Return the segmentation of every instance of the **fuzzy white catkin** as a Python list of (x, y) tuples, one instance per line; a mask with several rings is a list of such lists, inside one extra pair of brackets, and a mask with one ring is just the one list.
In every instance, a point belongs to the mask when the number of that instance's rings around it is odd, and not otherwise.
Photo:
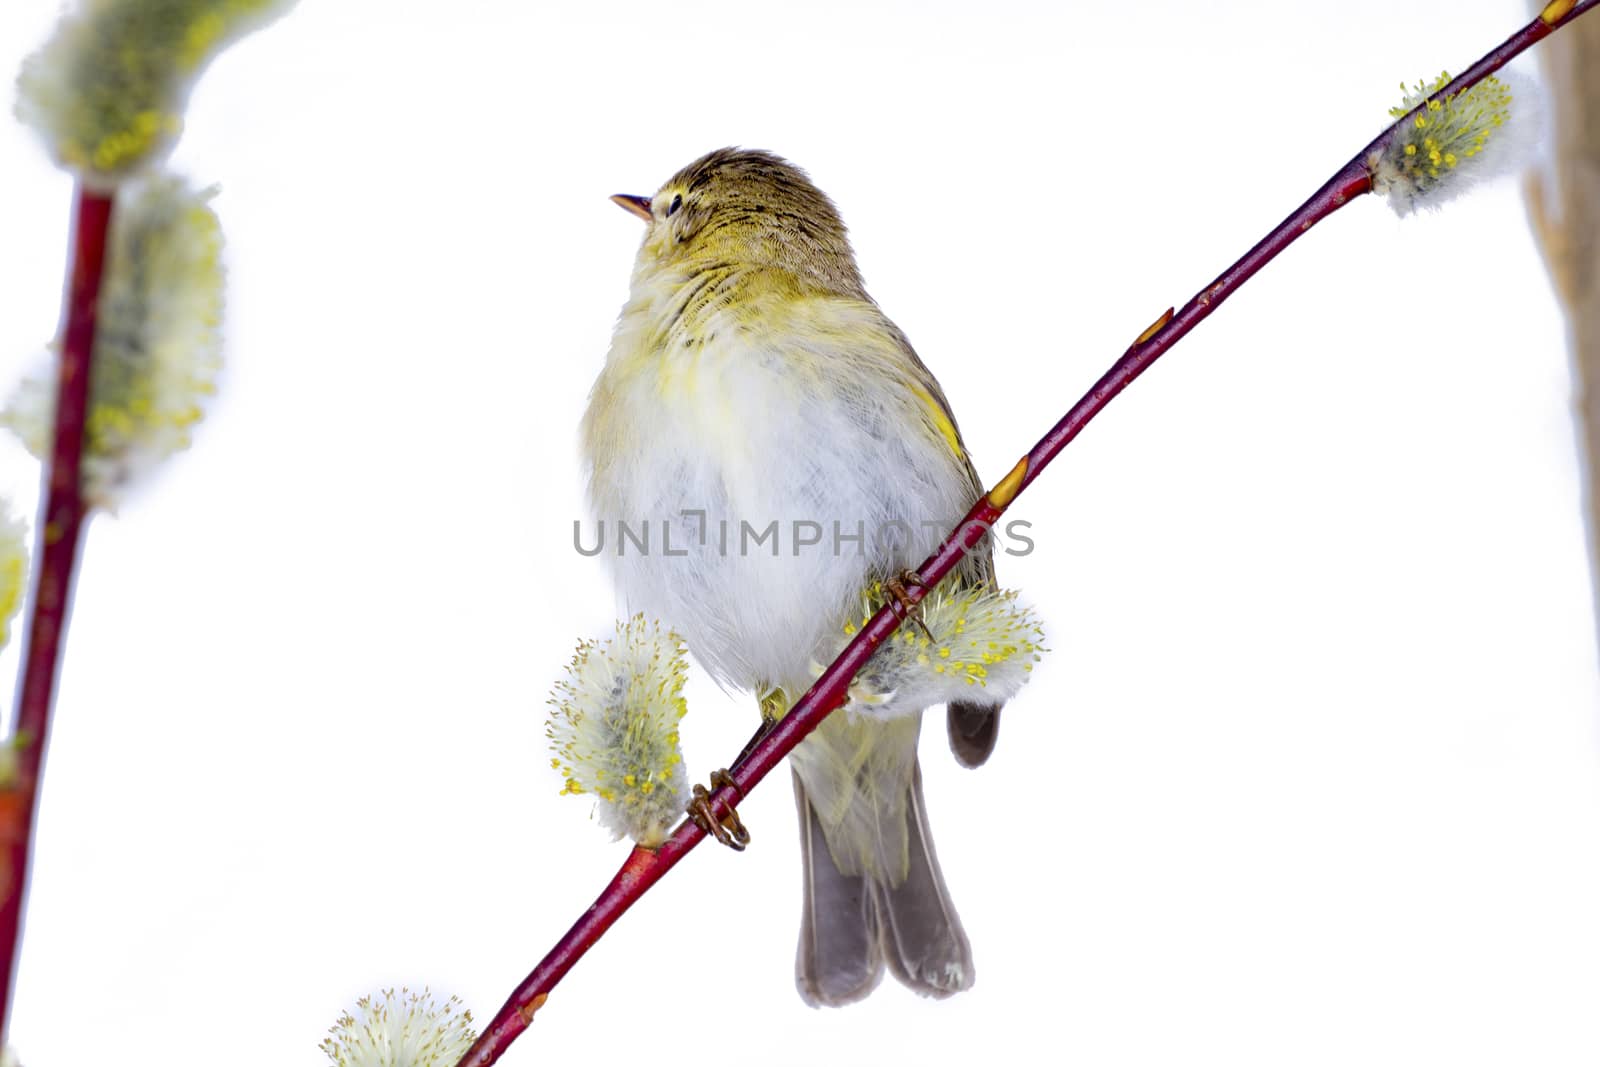
[[(113, 511), (123, 491), (169, 456), (189, 446), (191, 430), (203, 415), (202, 403), (215, 392), (220, 358), (224, 282), (219, 221), (208, 205), (215, 190), (196, 190), (171, 175), (155, 175), (126, 182), (117, 193), (100, 303), (91, 372), (82, 479), (84, 498), (90, 505)], [(48, 456), (52, 434), (56, 376), (53, 369), (25, 379), (0, 415), (0, 424), (12, 429), (37, 458)]]
[[(877, 651), (852, 684), (844, 713), (883, 718), (909, 714), (954, 700), (982, 699), (985, 703), (1005, 701), (1022, 689), (1045, 648), (1042, 628), (1031, 608), (1019, 602), (1016, 593), (985, 585), (950, 590), (946, 582), (919, 603), (922, 626), (907, 620)], [(870, 590), (863, 595), (860, 616), (847, 622), (821, 652), (830, 661), (881, 605), (881, 590)], [(819, 675), (824, 667), (820, 661), (813, 668)]]
[(321, 1047), (335, 1067), (453, 1067), (476, 1039), (471, 1012), (463, 1009), (455, 996), (439, 1004), (426, 988), (419, 994), (402, 988), (397, 996), (392, 988), (378, 995), (360, 998), (355, 1013), (345, 1013), (337, 1020)]
[(11, 637), (11, 623), (20, 609), (25, 597), (29, 563), (27, 527), (23, 520), (14, 513), (8, 502), (0, 500), (0, 648), (4, 648)]
[[(1508, 69), (1485, 79), (1468, 91), (1439, 101), (1418, 116), (1403, 123), (1386, 150), (1367, 160), (1374, 188), (1402, 218), (1421, 208), (1437, 208), (1481, 184), (1523, 170), (1545, 138), (1546, 111), (1542, 87), (1536, 79)], [(1446, 83), (1449, 76), (1442, 75), (1430, 84), (1419, 84), (1408, 91), (1402, 104), (1390, 112), (1398, 118)]]
[(62, 18), (51, 38), (25, 61), (18, 79), (16, 116), (42, 137), (58, 163), (78, 174), (89, 186), (105, 189), (147, 165), (161, 161), (181, 131), (187, 100), (194, 82), (217, 53), (232, 41), (278, 16), (291, 5), (291, 0), (81, 0)]
[(682, 693), (688, 667), (680, 638), (640, 615), (618, 626), (614, 639), (581, 643), (564, 679), (556, 685), (546, 732), (552, 753), (551, 765), (565, 775), (564, 793), (594, 795), (599, 822), (617, 837), (627, 836), (646, 848), (659, 844), (684, 813), (689, 797), (688, 780), (679, 745), (678, 725), (687, 708)]

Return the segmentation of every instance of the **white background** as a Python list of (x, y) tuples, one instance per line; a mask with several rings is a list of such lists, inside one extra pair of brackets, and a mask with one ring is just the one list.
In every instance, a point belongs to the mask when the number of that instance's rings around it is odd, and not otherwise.
[[(1157, 314), (1208, 282), (1382, 127), (1399, 83), (1462, 68), (1528, 17), (1516, 0), (1352, 0), (1344, 4), (554, 3), (312, 1), (221, 58), (199, 86), (174, 166), (224, 191), (216, 202), (230, 242), (229, 378), (194, 448), (88, 537), (50, 758), (13, 1038), (30, 1067), (107, 1063), (315, 1065), (323, 1029), (361, 993), (403, 982), (461, 995), (484, 1022), (624, 859), (546, 764), (543, 701), (578, 637), (606, 633), (617, 611), (600, 564), (570, 547), (581, 500), (575, 429), (625, 290), (640, 230), (606, 195), (647, 192), (704, 150), (731, 143), (774, 149), (806, 167), (843, 209), (871, 290), (943, 381), (986, 480), (993, 483)], [(1072, 1064), (1593, 1064), (1600, 1055), (1600, 807), (1595, 654), (1563, 331), (1513, 183), (1403, 224), (1376, 201), (1358, 203), (1296, 244), (1115, 404), (1016, 506), (1039, 548), (1000, 570), (1046, 616), (1053, 652), (1007, 716), (999, 753), (981, 772), (956, 769), (933, 728), (923, 755), (939, 851), (978, 958), (977, 988), (937, 1004), (892, 985), (843, 1012), (805, 1009), (791, 983), (800, 884), (787, 775), (742, 806), (755, 846), (693, 854), (563, 984), (506, 1063), (947, 1063), (1007, 1055)], [(20, 374), (56, 324), (71, 189), (23, 128), (0, 123), (0, 359)], [(754, 710), (695, 677), (684, 743), (697, 778), (733, 757)], [(0, 6), (0, 71), (11, 71), (48, 29), (52, 3)], [(37, 468), (6, 442), (2, 482), (31, 510)]]

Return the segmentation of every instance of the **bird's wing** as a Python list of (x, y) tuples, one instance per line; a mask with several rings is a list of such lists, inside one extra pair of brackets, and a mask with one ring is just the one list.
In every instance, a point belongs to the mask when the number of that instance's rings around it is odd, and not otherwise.
[[(970, 504), (975, 503), (984, 493), (984, 487), (962, 438), (952, 409), (938, 381), (917, 354), (904, 334), (885, 318), (886, 324), (906, 356), (907, 365), (906, 386), (927, 410), (928, 416), (958, 461), (964, 476)], [(992, 541), (968, 557), (968, 563), (957, 572), (957, 579), (962, 585), (996, 581)]]

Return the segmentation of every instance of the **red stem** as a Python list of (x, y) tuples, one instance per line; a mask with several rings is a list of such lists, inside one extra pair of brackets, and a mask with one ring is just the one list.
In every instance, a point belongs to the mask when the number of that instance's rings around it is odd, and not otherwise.
[[(944, 578), (987, 533), (1008, 505), (1111, 400), (1246, 281), (1319, 221), (1372, 188), (1366, 160), (1387, 145), (1399, 127), (1426, 106), (1426, 99), (1373, 140), (1317, 192), (1174, 315), (1171, 311), (1139, 339), (1032, 449), (1012, 473), (978, 502), (936, 553), (917, 568), (927, 585), (908, 590), (914, 601)], [(457, 1067), (487, 1067), (498, 1060), (567, 972), (631, 905), (707, 835), (687, 819), (658, 850), (636, 848), (596, 901), (521, 984), (462, 1059)], [(849, 684), (880, 644), (896, 630), (902, 620), (887, 607), (875, 615), (764, 740), (730, 771), (738, 789), (722, 788), (712, 796), (714, 811), (724, 812), (772, 771), (827, 715), (845, 702)], [(1432, 96), (1450, 95), (1468, 88), (1553, 31), (1599, 4), (1600, 0), (1580, 0), (1565, 14), (1549, 23), (1537, 18)]]
[(0, 945), (4, 946), (4, 972), (0, 979), (0, 1040), (6, 1032), (19, 952), (36, 804), (67, 621), (85, 508), (80, 491), (80, 473), (97, 308), (112, 210), (112, 197), (79, 188), (76, 207), (75, 240), (64, 310), (52, 452), (44, 477), (45, 498), (39, 528), (36, 582), (25, 644), (24, 664), (11, 743), (16, 747), (16, 778), (0, 794), (0, 847), (5, 851), (0, 873)]

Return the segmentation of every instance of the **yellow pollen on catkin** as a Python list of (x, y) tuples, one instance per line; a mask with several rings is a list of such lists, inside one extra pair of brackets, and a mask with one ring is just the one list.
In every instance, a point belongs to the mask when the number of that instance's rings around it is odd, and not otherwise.
[(591, 793), (600, 798), (595, 810), (601, 822), (617, 836), (626, 835), (647, 848), (659, 844), (682, 813), (688, 798), (688, 785), (680, 750), (677, 724), (687, 710), (682, 694), (687, 667), (680, 639), (638, 616), (618, 627), (616, 637), (603, 642), (582, 642), (564, 680), (556, 684), (546, 731), (557, 768), (567, 777), (563, 793)]
[(183, 113), (196, 76), (225, 45), (286, 10), (293, 0), (79, 0), (62, 19), (50, 39), (24, 62), (18, 81), (16, 114), (44, 138), (56, 160), (99, 187), (114, 183), (159, 159), (171, 146), (183, 128)]
[(9, 642), (11, 622), (19, 610), (25, 597), (29, 562), (26, 527), (20, 518), (15, 517), (4, 503), (0, 503), (0, 648)]
[[(220, 223), (208, 204), (215, 190), (196, 190), (174, 177), (159, 175), (124, 181), (118, 190), (101, 290), (84, 437), (82, 490), (92, 506), (113, 509), (123, 490), (190, 443), (190, 429), (201, 417), (200, 398), (214, 394), (220, 368), (224, 278)], [(0, 413), (0, 424), (15, 432), (35, 455), (46, 456), (52, 442), (54, 374), (49, 372), (26, 378)]]
[(1425, 197), (1443, 181), (1453, 181), (1450, 175), (1462, 161), (1477, 156), (1509, 117), (1513, 98), (1507, 81), (1489, 75), (1467, 90), (1440, 96), (1452, 79), (1446, 71), (1430, 82), (1420, 82), (1410, 88), (1402, 84), (1403, 102), (1389, 111), (1396, 118), (1402, 118), (1420, 106), (1421, 110), (1395, 131), (1389, 144), (1369, 160), (1375, 188), (1391, 200), (1404, 215), (1413, 202)]
[[(880, 646), (850, 686), (846, 714), (891, 718), (957, 699), (966, 699), (965, 690), (978, 685), (994, 692), (996, 701), (1010, 699), (1027, 680), (1029, 667), (1043, 649), (1043, 632), (1030, 608), (1017, 602), (1016, 594), (986, 584), (952, 585), (948, 579), (932, 589), (919, 604), (921, 626), (904, 628)], [(885, 593), (876, 585), (861, 593), (862, 618), (869, 618), (884, 606)], [(820, 674), (827, 659), (838, 654), (843, 644), (820, 648), (813, 669)]]

